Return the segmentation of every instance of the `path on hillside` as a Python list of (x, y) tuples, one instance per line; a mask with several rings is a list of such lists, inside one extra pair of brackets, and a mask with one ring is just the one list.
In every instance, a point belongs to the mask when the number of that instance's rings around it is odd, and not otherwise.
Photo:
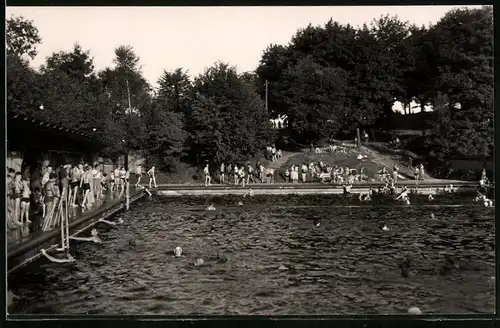
[(290, 158), (300, 153), (296, 152), (282, 151), (282, 157), (275, 162), (274, 163), (272, 162), (269, 163), (268, 168), (277, 169), (278, 169), (286, 163), (289, 159)]
[[(369, 146), (362, 146), (362, 150), (369, 155), (371, 160), (376, 163), (389, 169), (392, 170), (394, 164), (398, 164), (400, 168), (400, 177), (407, 179), (413, 179), (413, 169), (411, 169), (407, 166), (402, 164), (400, 160), (395, 160), (389, 155), (380, 154), (378, 151), (368, 147)], [(424, 175), (424, 180), (434, 180), (426, 171)]]

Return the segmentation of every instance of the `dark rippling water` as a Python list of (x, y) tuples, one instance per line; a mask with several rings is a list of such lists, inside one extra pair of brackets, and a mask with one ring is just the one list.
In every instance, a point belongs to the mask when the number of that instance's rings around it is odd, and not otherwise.
[[(417, 306), (425, 313), (485, 313), (494, 311), (494, 209), (472, 204), (471, 198), (439, 197), (432, 203), (422, 196), (412, 196), (412, 206), (402, 206), (393, 200), (375, 200), (370, 203), (359, 202), (354, 196), (347, 199), (341, 196), (257, 196), (250, 198), (230, 196), (211, 198), (155, 198), (142, 201), (123, 214), (124, 223), (116, 227), (97, 227), (104, 244), (76, 242), (70, 247), (77, 264), (61, 265), (40, 261), (15, 276), (9, 283), (9, 289), (19, 296), (8, 313), (109, 314), (161, 314), (165, 315), (210, 314), (228, 315), (385, 314), (405, 313), (409, 307)], [(410, 277), (404, 278), (398, 265), (405, 256), (411, 257)], [(173, 251), (176, 246), (183, 247), (183, 258), (173, 258)], [(459, 266), (447, 271), (446, 256)], [(203, 258), (206, 265), (197, 267), (192, 263), (198, 258)], [(207, 204), (215, 204), (216, 211), (204, 211)], [(314, 227), (312, 219), (320, 219), (320, 227)], [(382, 225), (387, 225), (389, 231), (382, 231)], [(221, 256), (228, 261), (218, 261)]]

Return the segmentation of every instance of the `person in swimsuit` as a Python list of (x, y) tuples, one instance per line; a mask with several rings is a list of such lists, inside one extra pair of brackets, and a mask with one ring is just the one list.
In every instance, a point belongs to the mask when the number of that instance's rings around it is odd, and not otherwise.
[(205, 186), (210, 186), (211, 184), (211, 179), (209, 169), (209, 164), (206, 164), (205, 169), (204, 167), (205, 181)]
[(156, 189), (157, 187), (155, 173), (155, 166), (152, 166), (148, 171), (147, 173), (149, 177), (149, 188), (152, 188), (152, 184), (153, 182)]
[(66, 200), (64, 201), (69, 201), (69, 174), (68, 170), (70, 169), (70, 165), (66, 164), (60, 168), (59, 173), (60, 190), (62, 195), (62, 199)]
[(396, 165), (393, 166), (392, 179), (395, 185), (397, 182), (399, 169), (398, 165), (394, 164)]
[(96, 198), (98, 199), (102, 198), (103, 194), (102, 189), (102, 172), (99, 167), (99, 163), (95, 165), (94, 185), (94, 193)]
[(252, 183), (255, 183), (254, 175), (254, 171), (252, 166), (249, 163), (247, 166), (247, 184), (249, 184), (251, 179)]
[(92, 189), (94, 196), (94, 197), (98, 197), (98, 193), (97, 189), (100, 183), (101, 182), (97, 181), (97, 176), (99, 165), (100, 164), (95, 164), (91, 171), (92, 173)]
[(289, 183), (290, 181), (290, 170), (287, 168), (284, 174), (285, 182)]
[(245, 187), (245, 171), (243, 166), (241, 166), (238, 173), (239, 176), (243, 187)]
[(84, 172), (81, 177), (80, 183), (80, 187), (84, 193), (83, 198), (81, 205), (82, 208), (85, 208), (86, 204), (88, 206), (89, 204), (88, 199), (91, 188), (90, 182), (92, 178), (92, 173), (87, 165), (86, 167), (85, 165)]
[(120, 176), (120, 192), (123, 193), (125, 188), (126, 182), (126, 175), (127, 171), (123, 168), (125, 167), (121, 167), (119, 172)]
[(108, 187), (108, 178), (107, 174), (102, 172), (101, 175), (102, 177), (101, 182), (101, 196), (104, 197), (104, 193), (102, 191), (106, 191)]
[[(22, 190), (21, 207), (21, 216), (20, 221), (27, 225), (31, 223), (29, 219), (30, 199), (31, 192), (29, 186), (29, 181), (23, 178), (22, 182), (23, 186)], [(23, 219), (26, 218), (25, 222)]]
[(420, 164), (419, 167), (419, 178), (420, 180), (424, 180), (425, 173), (423, 164)]
[(76, 204), (78, 196), (79, 188), (81, 184), (81, 180), (83, 165), (79, 164), (74, 166), (71, 172), (72, 172), (71, 183), (71, 187), (73, 190), (72, 200), (72, 204), (73, 208), (79, 206)]
[(59, 190), (56, 186), (55, 184), (56, 176), (53, 172), (49, 176), (49, 181), (44, 185), (45, 195), (44, 200), (46, 207), (46, 214), (43, 219), (47, 219), (49, 215), (54, 214), (52, 213), (51, 213), (54, 209), (58, 199), (59, 199)]
[(20, 172), (16, 172), (14, 178), (12, 182), (12, 192), (11, 192), (13, 203), (13, 207), (14, 209), (13, 214), (14, 222), (22, 227), (22, 223), (20, 222), (21, 206), (22, 190), (23, 186), (22, 179), (22, 175)]
[(117, 168), (115, 168), (113, 172), (114, 174), (114, 185), (115, 189), (113, 190), (118, 190), (120, 187), (120, 170), (118, 166)]
[(137, 180), (135, 185), (136, 189), (139, 185), (142, 177), (142, 169), (141, 165), (137, 165), (136, 170), (136, 178)]
[(225, 176), (225, 165), (223, 162), (220, 167), (220, 174), (221, 180), (220, 178), (221, 184), (224, 184)]
[(109, 187), (111, 192), (113, 192), (115, 189), (115, 177), (113, 169), (110, 173), (109, 180)]
[(234, 184), (237, 185), (239, 182), (239, 169), (236, 164), (234, 164), (233, 169), (234, 180)]
[(308, 169), (306, 163), (303, 163), (302, 168), (301, 166), (302, 176), (302, 182), (305, 183), (306, 181), (306, 177)]
[[(50, 179), (50, 175), (52, 172), (52, 168), (51, 166), (47, 166), (44, 173), (43, 174), (41, 182), (42, 186), (44, 187)], [(45, 217), (46, 215), (46, 202), (43, 201), (45, 196), (45, 188), (43, 188), (42, 191), (42, 216)]]

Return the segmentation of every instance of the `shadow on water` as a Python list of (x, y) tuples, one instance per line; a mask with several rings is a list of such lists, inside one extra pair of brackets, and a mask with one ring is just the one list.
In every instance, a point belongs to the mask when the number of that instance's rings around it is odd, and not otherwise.
[[(393, 199), (377, 199), (370, 203), (361, 203), (354, 195), (350, 197), (336, 196), (289, 196), (153, 198), (139, 203), (123, 216), (124, 223), (113, 228), (99, 228), (102, 244), (76, 242), (71, 244), (71, 252), (78, 261), (70, 266), (39, 261), (9, 280), (9, 288), (19, 297), (8, 313), (54, 313), (131, 314), (260, 314), (264, 315), (305, 314), (391, 314), (405, 312), (410, 306), (417, 306), (425, 313), (482, 313), (494, 311), (494, 286), (491, 278), (494, 274), (494, 209), (472, 204), (471, 197), (438, 196), (432, 204), (425, 196), (412, 196), (412, 206), (396, 206)], [(177, 245), (183, 248), (183, 256), (176, 258), (172, 252)], [(431, 205), (465, 205), (461, 207), (425, 207)], [(197, 266), (193, 263), (199, 258), (204, 259), (204, 265)], [(216, 211), (204, 211), (210, 203), (216, 207)]]

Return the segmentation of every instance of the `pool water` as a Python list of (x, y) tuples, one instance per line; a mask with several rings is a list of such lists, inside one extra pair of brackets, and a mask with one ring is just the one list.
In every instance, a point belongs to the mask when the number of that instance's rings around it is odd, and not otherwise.
[[(56, 264), (40, 260), (10, 279), (8, 288), (19, 297), (8, 313), (95, 314), (227, 315), (400, 314), (417, 305), (425, 314), (476, 313), (493, 313), (495, 308), (494, 261), (494, 208), (486, 208), (472, 202), (472, 197), (439, 196), (432, 202), (424, 196), (412, 196), (412, 205), (407, 206), (390, 198), (375, 199), (371, 202), (360, 202), (356, 196), (257, 196), (244, 198), (240, 196), (159, 198), (153, 197), (133, 205), (130, 211), (120, 214), (125, 223), (115, 227), (97, 226), (103, 244), (72, 242), (71, 254), (78, 260), (75, 264)], [(400, 265), (405, 257), (411, 260), (410, 270), (401, 270)], [(178, 246), (183, 249), (183, 256), (175, 259), (173, 251)], [(204, 265), (196, 267), (193, 263), (199, 258), (204, 259)], [(205, 211), (209, 204), (214, 204), (216, 211)]]

